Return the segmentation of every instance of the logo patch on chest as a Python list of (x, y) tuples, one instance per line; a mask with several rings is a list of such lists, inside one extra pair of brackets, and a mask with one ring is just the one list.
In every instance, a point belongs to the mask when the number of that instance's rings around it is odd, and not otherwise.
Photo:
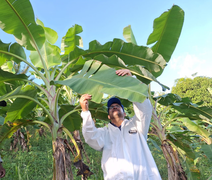
[(137, 132), (137, 130), (136, 129), (133, 129), (128, 131), (130, 134), (136, 134)]

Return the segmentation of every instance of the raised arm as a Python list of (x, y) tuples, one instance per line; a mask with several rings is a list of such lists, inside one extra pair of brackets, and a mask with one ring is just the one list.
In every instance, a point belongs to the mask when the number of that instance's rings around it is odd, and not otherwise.
[(149, 99), (147, 99), (142, 103), (133, 103), (133, 106), (135, 114), (132, 120), (135, 124), (137, 128), (138, 132), (143, 134), (145, 139), (147, 140), (147, 133), (148, 133), (151, 120), (152, 112), (152, 107), (151, 103)]
[[(133, 107), (134, 109), (135, 115), (132, 120), (135, 124), (137, 128), (138, 131), (144, 135), (145, 139), (147, 139), (147, 134), (149, 129), (152, 113), (152, 106), (150, 101), (148, 100), (150, 99), (146, 99), (143, 103), (133, 103)], [(132, 76), (131, 72), (127, 69), (119, 69), (121, 70), (117, 70), (116, 73), (117, 75), (122, 76), (126, 75), (128, 76)]]
[(81, 116), (83, 120), (82, 130), (83, 136), (85, 140), (86, 143), (93, 148), (97, 150), (101, 150), (103, 148), (104, 144), (104, 129), (102, 128), (96, 128), (90, 113), (89, 108), (89, 104), (88, 100), (91, 100), (92, 96), (88, 94), (85, 94), (81, 96), (80, 101), (79, 100), (82, 109)]

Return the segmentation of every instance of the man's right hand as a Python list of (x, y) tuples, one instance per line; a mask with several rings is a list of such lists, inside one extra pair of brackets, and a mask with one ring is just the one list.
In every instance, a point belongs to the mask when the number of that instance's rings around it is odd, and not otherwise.
[(80, 99), (79, 101), (82, 109), (82, 111), (88, 111), (88, 104), (89, 106), (88, 100), (91, 100), (92, 98), (92, 96), (88, 94), (83, 94)]

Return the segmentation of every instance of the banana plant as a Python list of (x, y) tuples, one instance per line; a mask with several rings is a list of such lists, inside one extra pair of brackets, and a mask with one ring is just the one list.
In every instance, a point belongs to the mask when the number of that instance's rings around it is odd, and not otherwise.
[[(164, 107), (160, 112), (158, 107), (156, 112), (156, 108), (153, 114), (154, 120), (160, 122), (160, 126), (156, 126), (153, 122), (152, 127), (153, 127), (151, 132), (156, 135), (160, 139), (161, 145), (162, 150), (166, 158), (170, 173), (168, 174), (176, 174), (173, 176), (170, 175), (169, 179), (171, 179), (179, 174), (182, 175), (183, 170), (178, 157), (180, 155), (184, 161), (186, 166), (186, 170), (188, 179), (200, 179), (200, 171), (195, 165), (194, 161), (197, 157), (194, 151), (190, 145), (196, 139), (206, 143), (201, 143), (202, 150), (209, 159), (211, 158), (211, 148), (212, 142), (211, 133), (209, 129), (205, 124), (211, 124), (212, 113), (211, 108), (207, 107), (202, 107), (198, 104), (194, 104), (187, 98), (181, 98), (177, 95), (169, 93), (162, 96), (156, 97), (158, 103)], [(166, 110), (171, 108), (175, 110), (172, 112)]]
[[(186, 179), (200, 179), (201, 171), (195, 166), (195, 159), (199, 157), (191, 145), (195, 140), (201, 142), (199, 144), (201, 148), (203, 153), (210, 159), (211, 147), (212, 142), (211, 133), (207, 127), (207, 126), (211, 124), (212, 113), (211, 108), (207, 107), (202, 107), (198, 104), (194, 104), (187, 98), (182, 99), (177, 95), (169, 93), (155, 98), (155, 104), (153, 114), (153, 122), (151, 123), (152, 127), (150, 134), (156, 136), (160, 140), (160, 144), (162, 151), (167, 162), (168, 168), (168, 179), (179, 179), (177, 178)], [(182, 167), (179, 156), (181, 156), (186, 167), (186, 174)], [(164, 107), (160, 110), (158, 103)], [(170, 107), (175, 110), (172, 112), (170, 111)]]

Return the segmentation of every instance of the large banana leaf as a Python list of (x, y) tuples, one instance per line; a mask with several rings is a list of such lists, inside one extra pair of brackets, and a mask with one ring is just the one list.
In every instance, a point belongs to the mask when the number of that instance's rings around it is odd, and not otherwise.
[(180, 103), (173, 103), (172, 107), (177, 110), (179, 111), (188, 117), (194, 119), (201, 119), (209, 121), (212, 119), (212, 108), (206, 107), (200, 107), (192, 103), (178, 102)]
[(2, 66), (6, 61), (11, 60), (15, 61), (16, 63), (20, 63), (20, 60), (13, 55), (16, 55), (24, 59), (25, 61), (26, 59), (26, 55), (22, 46), (17, 43), (13, 43), (12, 45), (3, 43), (0, 39), (0, 66)]
[(191, 131), (197, 134), (203, 138), (207, 143), (207, 144), (211, 144), (212, 143), (212, 139), (210, 137), (211, 134), (205, 129), (202, 128), (187, 118), (183, 118), (178, 120), (182, 121), (185, 126)]
[(185, 157), (187, 157), (194, 160), (195, 158), (195, 154), (192, 149), (189, 142), (191, 142), (190, 137), (188, 137), (184, 136), (185, 132), (182, 134), (175, 134), (177, 133), (169, 134), (168, 133), (167, 138), (172, 141), (172, 143), (179, 149), (177, 149), (180, 154), (184, 160)]
[(152, 81), (154, 81), (160, 85), (161, 85), (163, 90), (168, 89), (170, 88), (162, 84), (158, 81), (157, 80), (151, 73), (140, 65), (129, 66), (125, 65), (125, 64), (118, 56), (114, 55), (108, 58), (108, 57), (101, 54), (94, 57), (94, 59), (96, 59), (107, 65), (111, 67), (117, 68), (121, 68), (128, 69), (134, 74), (138, 76), (137, 77), (138, 79), (146, 84), (148, 84)]
[(37, 51), (31, 51), (30, 58), (35, 67), (38, 67), (43, 68), (43, 63), (40, 57), (41, 55), (43, 59), (48, 70), (52, 67), (61, 63), (60, 52), (60, 48), (55, 45), (51, 45), (53, 44), (57, 41), (57, 37), (58, 37), (57, 33), (53, 30), (44, 26), (44, 25), (41, 21), (37, 19), (37, 23), (41, 25), (43, 28), (45, 32), (46, 40), (39, 52)]
[[(66, 34), (62, 39), (61, 46), (61, 50), (63, 54), (61, 57), (63, 60), (63, 58), (67, 58), (69, 53), (73, 51), (76, 47), (80, 46), (81, 47), (83, 46), (82, 41), (82, 39), (78, 34), (82, 32), (82, 27), (79, 25), (76, 24), (68, 30)], [(72, 64), (71, 62), (67, 68), (67, 62), (63, 63), (62, 68), (66, 67), (64, 71), (63, 70), (63, 74), (65, 74), (66, 78), (70, 76), (73, 72), (76, 73), (82, 68), (85, 62), (85, 60), (84, 59), (80, 57), (81, 58), (72, 61)]]
[(42, 47), (43, 44), (45, 40), (44, 32), (43, 28), (35, 23), (34, 13), (31, 5), (29, 0), (0, 0), (0, 28), (7, 33), (12, 34), (14, 35), (18, 43), (23, 46), (27, 49), (30, 50), (34, 50)]
[(97, 103), (91, 101), (90, 103), (89, 101), (89, 111), (91, 112), (92, 116), (92, 118), (101, 120), (105, 120), (108, 121), (108, 114), (107, 109), (104, 103), (97, 104)]
[(80, 46), (80, 47), (84, 46), (82, 44), (82, 38), (76, 34), (78, 34), (81, 33), (83, 30), (81, 26), (76, 24), (68, 30), (66, 34), (62, 39), (61, 46), (61, 51), (64, 51), (64, 54), (68, 54), (75, 49), (76, 46)]
[[(65, 127), (71, 132), (73, 132), (75, 130), (79, 130), (81, 126), (82, 119), (78, 112), (74, 112), (68, 116), (64, 121), (63, 123), (64, 127)], [(75, 106), (69, 105), (63, 105), (60, 107), (59, 114), (60, 120), (62, 116), (69, 112), (74, 110)]]
[(7, 115), (5, 119), (5, 122), (10, 121), (12, 122), (16, 120), (17, 119), (21, 119), (27, 116), (35, 106), (36, 104), (30, 99), (34, 99), (35, 98), (37, 94), (37, 90), (32, 86), (28, 85), (20, 87), (19, 87), (9, 93), (4, 95), (0, 97), (0, 100), (4, 100), (12, 98), (16, 98), (16, 99), (11, 106), (7, 113)]
[(16, 74), (14, 73), (16, 73), (15, 68), (16, 66), (14, 62), (12, 61), (8, 61), (4, 63), (1, 67), (2, 70)]
[[(59, 47), (55, 46), (56, 45), (51, 45), (50, 43), (46, 41), (40, 51), (41, 55), (43, 58), (45, 62), (46, 66), (48, 70), (52, 67), (61, 63), (60, 55), (60, 51)], [(37, 51), (31, 51), (30, 57), (31, 61), (34, 65), (36, 67), (44, 68), (43, 67), (43, 65), (41, 59), (40, 61), (40, 56)]]
[(134, 102), (143, 102), (146, 98), (148, 95), (148, 88), (145, 84), (134, 78), (127, 76), (121, 77), (116, 75), (114, 70), (98, 61), (87, 61), (84, 66), (81, 72), (77, 75), (76, 75), (69, 79), (62, 81), (55, 81), (56, 84), (60, 84), (69, 86), (71, 88), (76, 92), (80, 94), (82, 94), (87, 93), (93, 95), (92, 100), (95, 102), (100, 103), (103, 96), (103, 93), (114, 95), (116, 95), (121, 98), (127, 99)]
[(57, 32), (50, 28), (44, 26), (43, 22), (41, 20), (37, 19), (36, 22), (37, 24), (43, 27), (45, 34), (46, 39), (49, 43), (54, 44), (55, 44), (58, 38), (58, 36)]
[[(167, 89), (169, 90), (170, 88), (162, 84), (158, 81), (157, 80), (151, 73), (140, 65), (135, 65), (137, 66), (131, 66), (127, 67), (127, 68), (132, 71), (131, 72), (138, 75), (138, 79), (147, 84), (148, 84), (152, 81), (154, 81), (160, 85), (162, 86), (162, 90), (165, 91)], [(125, 27), (123, 31), (123, 35), (127, 42), (131, 42), (136, 45), (137, 45), (133, 32), (130, 25), (126, 27)]]
[[(61, 59), (63, 59), (63, 63), (65, 64), (69, 63), (66, 61), (68, 60), (72, 62), (64, 73), (68, 76), (72, 73), (74, 72), (78, 72), (83, 66), (86, 60), (94, 59), (100, 61), (105, 64), (111, 67), (118, 69), (122, 68), (129, 69), (133, 74), (137, 75), (137, 78), (146, 84), (148, 84), (152, 81), (154, 81), (161, 85), (163, 90), (168, 89), (170, 88), (160, 83), (143, 65), (138, 64), (133, 64), (127, 61), (128, 64), (124, 64), (126, 63), (117, 55), (115, 55), (120, 53), (117, 53), (108, 57), (104, 54), (101, 54), (105, 52), (99, 50), (99, 54), (97, 53), (93, 54), (91, 53), (87, 53), (86, 55), (86, 51), (83, 50), (78, 48), (74, 48), (76, 49), (69, 54), (69, 58), (66, 56)], [(83, 56), (78, 56), (81, 54)], [(115, 39), (114, 42), (116, 41)], [(127, 54), (126, 57), (128, 56)], [(133, 65), (128, 65), (131, 64)]]
[(154, 53), (153, 52), (150, 48), (143, 46), (138, 46), (131, 43), (127, 43), (122, 40), (118, 39), (114, 39), (112, 42), (108, 42), (102, 46), (99, 42), (95, 41), (90, 42), (89, 46), (89, 50), (85, 51), (81, 49), (77, 48), (73, 51), (67, 56), (63, 57), (63, 61), (67, 63), (69, 61), (79, 58), (80, 56), (87, 57), (97, 60), (96, 57), (98, 55), (103, 54), (108, 57), (110, 57), (113, 55), (117, 55), (127, 66), (136, 65), (140, 65), (146, 68), (154, 77), (158, 77), (163, 71), (166, 65), (166, 62), (160, 54)]
[[(13, 43), (12, 45), (3, 43), (4, 42), (0, 41), (0, 63), (1, 69), (3, 69), (10, 72), (16, 73), (15, 68), (14, 70), (14, 65), (15, 63), (20, 64), (20, 62), (24, 62), (28, 65), (34, 69), (34, 66), (27, 61), (26, 55), (24, 49), (21, 45), (17, 43)], [(14, 81), (18, 79), (14, 77)], [(5, 78), (5, 81), (7, 81), (7, 78)], [(10, 78), (10, 82), (13, 78), (13, 76), (11, 80)], [(21, 80), (20, 78), (19, 80)]]
[[(22, 119), (26, 117), (28, 114), (32, 113), (32, 111), (36, 105), (36, 103), (30, 100), (22, 98), (16, 98), (14, 102), (12, 104), (10, 108), (7, 112), (7, 117), (6, 115), (4, 123), (5, 122), (9, 121), (12, 122), (18, 119)], [(34, 96), (36, 92), (37, 91), (35, 91)]]
[(6, 94), (11, 91), (10, 85), (2, 83), (0, 83), (0, 96), (4, 95), (5, 94)]
[[(71, 62), (69, 66), (67, 67), (63, 73), (65, 74), (66, 78), (70, 76), (70, 75), (77, 74), (79, 70), (80, 71), (82, 69), (86, 61), (86, 60), (90, 60), (90, 59), (82, 57), (81, 55), (79, 58), (72, 61)], [(64, 63), (64, 66), (66, 66), (66, 63)]]
[(28, 77), (26, 75), (22, 74), (17, 75), (6, 71), (3, 71), (1, 68), (0, 70), (0, 83), (8, 82), (11, 81), (26, 80)]
[(147, 45), (155, 43), (152, 48), (153, 51), (162, 55), (166, 61), (167, 62), (169, 61), (174, 50), (177, 44), (182, 28), (184, 20), (184, 12), (179, 6), (175, 5), (169, 10), (170, 11), (165, 12), (158, 18), (154, 19), (153, 31), (150, 35), (147, 41)]
[[(9, 50), (9, 48), (10, 44), (3, 43), (0, 39), (0, 51), (4, 51), (8, 52)], [(9, 57), (5, 54), (0, 53), (0, 66), (1, 66), (5, 63), (8, 58)]]
[(155, 98), (160, 100), (158, 102), (162, 105), (168, 106), (169, 105), (175, 109), (179, 111), (185, 115), (186, 116), (190, 118), (197, 119), (206, 119), (209, 121), (211, 118), (212, 120), (212, 108), (206, 107), (201, 107), (196, 104), (194, 104), (187, 98), (183, 98), (181, 99), (178, 95), (170, 93), (163, 95)]
[(5, 71), (4, 72), (1, 68), (0, 70), (0, 96), (2, 96), (10, 92), (19, 86), (24, 84), (25, 83), (21, 81), (23, 80), (27, 80), (28, 77), (25, 75), (24, 74), (16, 75), (12, 73)]

